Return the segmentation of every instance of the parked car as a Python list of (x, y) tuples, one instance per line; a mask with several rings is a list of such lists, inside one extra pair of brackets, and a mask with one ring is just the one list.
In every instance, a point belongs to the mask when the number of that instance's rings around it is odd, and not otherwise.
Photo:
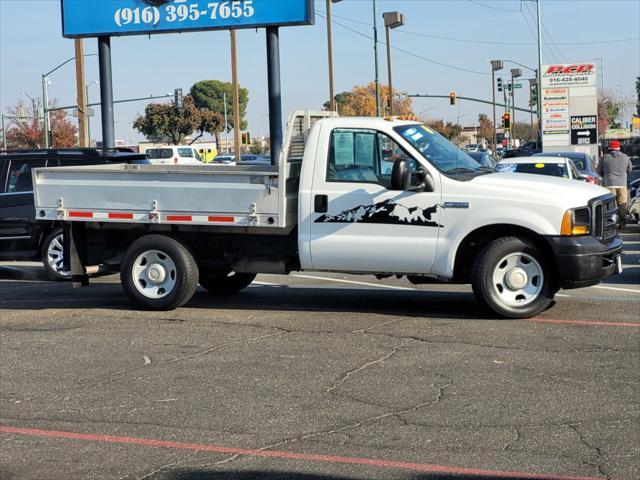
[(518, 148), (505, 151), (503, 158), (526, 157), (530, 156), (534, 154), (542, 152), (542, 146), (541, 142), (537, 141), (529, 142), (524, 144)]
[(215, 164), (225, 164), (234, 165), (235, 163), (235, 156), (230, 154), (222, 154), (224, 155), (219, 155), (215, 157), (212, 163)]
[(70, 273), (63, 270), (63, 251), (62, 228), (58, 222), (35, 222), (35, 212), (31, 170), (36, 167), (47, 167), (93, 165), (109, 163), (149, 164), (148, 158), (143, 154), (127, 153), (123, 152), (107, 153), (94, 149), (80, 149), (58, 150), (44, 150), (0, 151), (0, 260), (41, 260), (50, 279), (61, 280), (69, 278)]
[(571, 159), (580, 171), (581, 174), (588, 183), (602, 185), (603, 181), (602, 177), (597, 173), (596, 165), (596, 161), (592, 156), (587, 153), (581, 152), (543, 152), (545, 153), (533, 154), (534, 157), (542, 156), (547, 157), (554, 156), (567, 158)]
[(476, 152), (480, 151), (480, 146), (477, 144), (469, 144), (465, 146), (464, 150), (467, 152)]
[(505, 172), (526, 173), (560, 177), (584, 181), (579, 170), (575, 164), (571, 159), (563, 157), (554, 157), (536, 156), (534, 157), (523, 157), (503, 159), (498, 164), (495, 169), (498, 172)]
[(495, 158), (490, 152), (486, 151), (467, 151), (466, 153), (472, 158), (478, 162), (482, 166), (493, 170), (497, 164), (497, 160)]
[(202, 164), (202, 159), (196, 148), (189, 146), (179, 146), (152, 147), (146, 150), (146, 154), (152, 164), (174, 165), (187, 164)]

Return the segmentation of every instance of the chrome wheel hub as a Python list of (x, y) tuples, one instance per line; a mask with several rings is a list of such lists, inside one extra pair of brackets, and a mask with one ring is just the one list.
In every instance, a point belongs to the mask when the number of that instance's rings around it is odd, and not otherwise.
[(164, 252), (157, 250), (149, 250), (140, 254), (135, 260), (131, 271), (132, 279), (136, 289), (143, 295), (152, 299), (159, 299), (164, 297), (173, 291), (176, 286), (177, 280), (177, 270), (174, 262), (171, 257)]
[(525, 306), (535, 301), (542, 292), (544, 283), (544, 272), (539, 262), (532, 256), (523, 252), (515, 252), (505, 256), (497, 263), (492, 276), (494, 292), (501, 302), (507, 306), (512, 307), (520, 307)]

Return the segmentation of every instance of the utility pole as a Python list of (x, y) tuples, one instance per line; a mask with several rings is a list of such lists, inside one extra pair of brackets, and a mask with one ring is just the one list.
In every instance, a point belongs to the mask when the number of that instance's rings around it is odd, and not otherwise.
[[(511, 92), (512, 110), (511, 119), (512, 133), (515, 133), (515, 84), (514, 79), (522, 76), (522, 69), (512, 68), (511, 71)], [(512, 138), (516, 135), (512, 135)]]
[(374, 43), (375, 74), (375, 92), (376, 116), (379, 117), (380, 115), (380, 94), (379, 77), (378, 48), (377, 25), (376, 4), (376, 0), (373, 0), (373, 21)]
[(542, 36), (541, 31), (541, 15), (540, 0), (536, 0), (537, 13), (538, 53), (538, 67), (536, 72), (538, 93), (537, 97), (537, 116), (539, 124), (539, 141), (542, 142), (541, 107), (541, 93), (542, 83), (541, 78), (542, 72), (541, 68), (542, 64), (542, 45), (541, 40)]
[(231, 56), (232, 78), (233, 108), (234, 130), (234, 153), (236, 162), (240, 162), (240, 145), (241, 141), (240, 134), (240, 123), (241, 125), (239, 102), (239, 92), (237, 68), (237, 50), (236, 29), (230, 30), (231, 40)]
[(329, 110), (333, 112), (335, 111), (335, 95), (334, 91), (333, 68), (332, 36), (331, 11), (331, 0), (326, 0), (326, 11), (327, 33), (328, 62), (329, 84), (329, 91), (330, 95), (329, 102)]
[(87, 119), (88, 117), (85, 85), (84, 64), (83, 39), (79, 38), (74, 39), (75, 49), (76, 78), (77, 98), (77, 107), (79, 131), (79, 147), (88, 147), (88, 126)]

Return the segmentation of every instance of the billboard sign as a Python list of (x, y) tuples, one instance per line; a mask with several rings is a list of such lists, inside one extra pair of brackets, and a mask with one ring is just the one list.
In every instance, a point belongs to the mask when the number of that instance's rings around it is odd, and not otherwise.
[(582, 86), (596, 86), (595, 64), (589, 63), (583, 64), (555, 65), (543, 66), (542, 88)]
[(541, 70), (542, 74), (541, 89), (541, 115), (543, 150), (548, 152), (573, 150), (587, 151), (593, 155), (598, 154), (597, 143), (597, 109), (596, 68), (594, 63), (580, 63), (557, 65), (543, 65)]
[(224, 29), (254, 28), (272, 26), (303, 25), (313, 24), (314, 20), (313, 0), (122, 0), (61, 0), (62, 12), (63, 36), (70, 38), (85, 37), (132, 35)]

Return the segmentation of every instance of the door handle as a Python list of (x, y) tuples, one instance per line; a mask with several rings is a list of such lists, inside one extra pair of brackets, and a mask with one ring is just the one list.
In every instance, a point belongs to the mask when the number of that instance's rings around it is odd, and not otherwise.
[(315, 213), (327, 213), (328, 209), (328, 196), (326, 195), (315, 195), (314, 200), (314, 209)]

